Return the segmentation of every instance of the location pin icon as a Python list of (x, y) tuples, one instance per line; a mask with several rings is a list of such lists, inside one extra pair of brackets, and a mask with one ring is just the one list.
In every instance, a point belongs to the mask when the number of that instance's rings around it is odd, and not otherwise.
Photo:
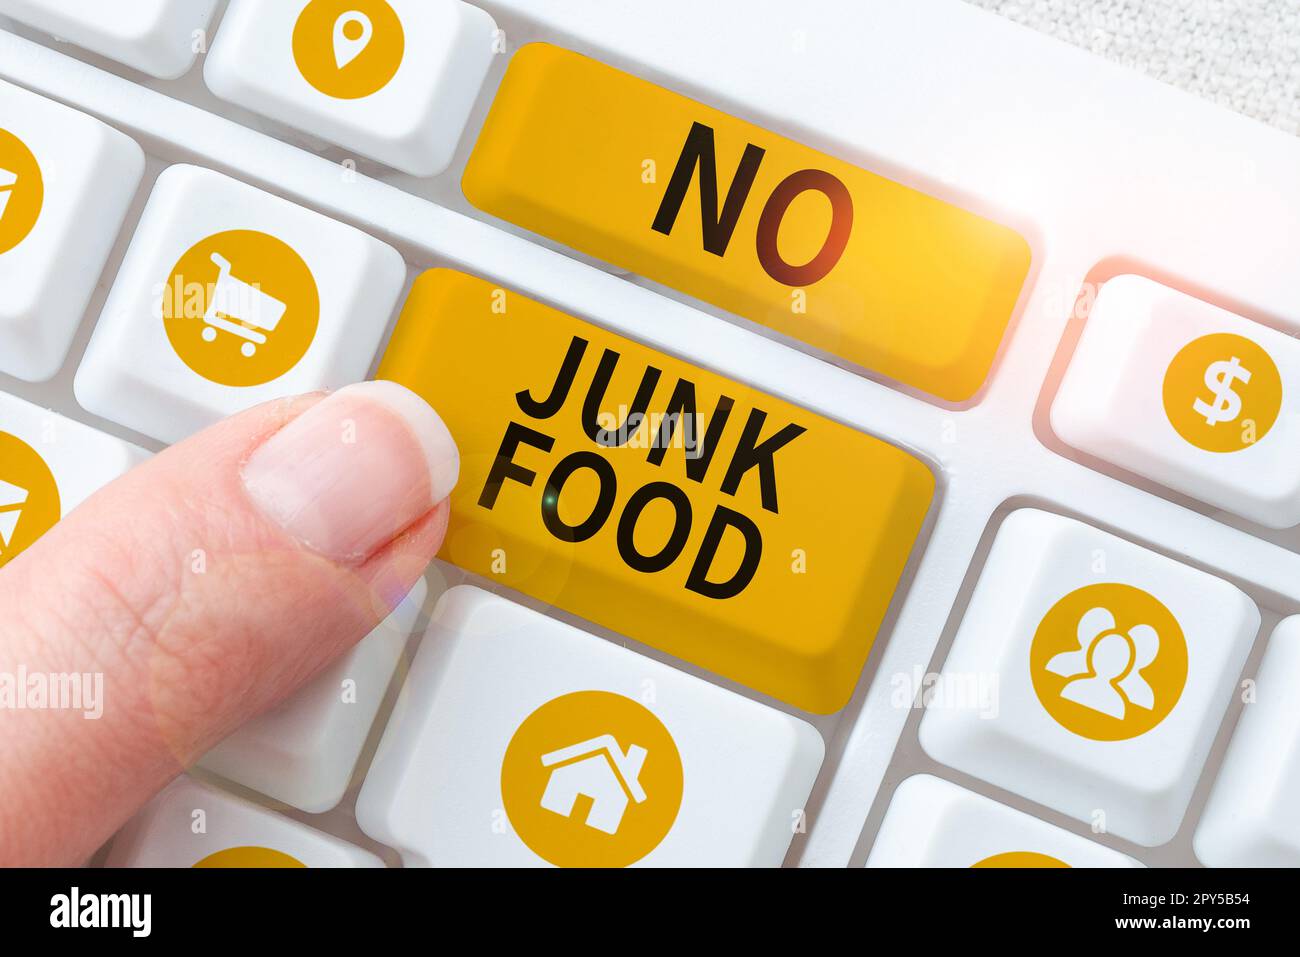
[(334, 53), (337, 66), (341, 70), (350, 64), (363, 52), (372, 40), (374, 31), (372, 22), (366, 14), (356, 10), (343, 13), (336, 21), (334, 28)]

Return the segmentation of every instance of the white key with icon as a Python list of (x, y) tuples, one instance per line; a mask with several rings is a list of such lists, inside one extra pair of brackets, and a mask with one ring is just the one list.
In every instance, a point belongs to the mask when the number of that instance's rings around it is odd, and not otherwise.
[(870, 868), (908, 867), (913, 868), (1060, 868), (1064, 867), (1113, 868), (1141, 867), (1137, 860), (937, 777), (922, 774), (909, 777), (896, 788), (865, 865)]
[(825, 750), (819, 733), (807, 723), (474, 587), (459, 586), (443, 594), (357, 802), (357, 820), (368, 835), (400, 850), (407, 866), (599, 866), (654, 865), (779, 866), (795, 833)]
[(28, 26), (161, 79), (175, 79), (185, 74), (193, 65), (199, 51), (206, 46), (206, 33), (218, 0), (135, 0), (105, 3), (94, 0), (0, 0), (0, 13)]
[(144, 450), (99, 431), (0, 392), (0, 567), (17, 556), (95, 491), (149, 457)]
[(204, 784), (185, 775), (166, 788), (127, 823), (114, 840), (104, 866), (136, 868), (296, 868), (385, 867), (379, 856), (301, 823)]
[(1300, 345), (1293, 337), (1141, 276), (1125, 275), (1106, 282), (1098, 294), (1050, 414), (1053, 430), (1066, 444), (1200, 500), (1269, 527), (1286, 528), (1300, 524), (1300, 410)]
[(389, 616), (363, 640), (289, 699), (269, 712), (245, 724), (202, 758), (200, 767), (304, 811), (320, 814), (335, 807), (343, 798), (375, 718), (427, 594), (427, 586), (422, 578)]
[(433, 176), (447, 169), (495, 54), (496, 26), (489, 13), (459, 0), (281, 0), (273, 5), (258, 0), (232, 0), (205, 66), (206, 85), (219, 97), (415, 176)]
[(146, 164), (143, 152), (132, 139), (94, 118), (0, 80), (0, 291), (0, 371), (31, 382), (52, 379), (63, 363), (139, 185)]
[(1281, 620), (1270, 637), (1249, 696), (1194, 836), (1194, 850), (1200, 862), (1213, 867), (1300, 867), (1300, 819), (1295, 812), (1300, 800), (1300, 699), (1294, 686), (1300, 673), (1300, 615)]
[(1073, 519), (1031, 509), (1012, 512), (1001, 524), (920, 726), (920, 744), (933, 759), (1031, 799), (1105, 831), (1150, 847), (1166, 842), (1177, 831), (1260, 624), (1260, 613), (1250, 598), (1232, 584)]
[(74, 381), (77, 398), (87, 410), (164, 442), (175, 442), (227, 416), (272, 398), (343, 386), (365, 378), (407, 277), (405, 263), (395, 250), (356, 229), (212, 171), (190, 166), (173, 166), (159, 177)]

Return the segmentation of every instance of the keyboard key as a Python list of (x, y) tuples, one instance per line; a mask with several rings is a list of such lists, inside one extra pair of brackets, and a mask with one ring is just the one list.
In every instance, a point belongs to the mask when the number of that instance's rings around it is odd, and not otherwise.
[(187, 165), (167, 169), (157, 182), (76, 377), (76, 396), (87, 410), (165, 442), (175, 442), (224, 417), (275, 397), (344, 386), (365, 378), (405, 281), (406, 267), (397, 251), (357, 230), (219, 174)]
[(905, 780), (895, 791), (865, 866), (870, 867), (969, 868), (1141, 867), (1138, 862), (1129, 857), (931, 775), (916, 775)]
[(109, 867), (240, 868), (355, 867), (384, 867), (383, 861), (375, 855), (308, 826), (202, 784), (184, 776), (164, 790), (117, 834), (105, 864)]
[(357, 803), (357, 819), (367, 834), (400, 850), (407, 866), (749, 866), (777, 866), (786, 853), (824, 755), (818, 731), (799, 720), (471, 586), (458, 586), (441, 598)]
[(1195, 835), (1193, 848), (1201, 862), (1212, 867), (1300, 867), (1300, 820), (1295, 813), (1300, 797), (1300, 701), (1295, 692), (1295, 681), (1300, 672), (1300, 615), (1279, 622), (1270, 638), (1257, 675), (1253, 699), (1246, 704)]
[(428, 590), (422, 579), (387, 619), (353, 649), (291, 698), (270, 712), (246, 724), (203, 757), (200, 766), (269, 797), (311, 813), (322, 813), (335, 807), (342, 799)]
[(161, 79), (177, 79), (192, 68), (218, 0), (131, 0), (127, 2), (96, 3), (91, 0), (0, 0), (0, 13), (31, 27)]
[(495, 23), (488, 13), (457, 0), (285, 0), (272, 4), (259, 0), (232, 0), (204, 69), (207, 86), (222, 98), (413, 175), (433, 177), (449, 165), (494, 56)]
[(481, 210), (698, 298), (942, 399), (958, 402), (971, 398), (985, 380), (1020, 294), (1032, 258), (1027, 242), (1015, 231), (573, 52), (533, 43), (515, 54), (466, 170), (463, 185), (468, 200)]
[(0, 392), (0, 568), (21, 553), (77, 505), (101, 487), (149, 457), (145, 450), (6, 394)]
[(0, 291), (0, 371), (29, 381), (52, 379), (63, 363), (140, 182), (145, 167), (144, 153), (133, 140), (91, 117), (0, 80)]
[(1300, 525), (1300, 461), (1293, 452), (1300, 440), (1300, 346), (1294, 338), (1140, 276), (1128, 275), (1109, 280), (1099, 293), (1053, 407), (1050, 421), (1057, 435), (1069, 445), (1186, 494), (1274, 529)]
[(442, 556), (461, 566), (803, 708), (822, 714), (840, 709), (850, 696), (928, 509), (935, 479), (923, 463), (900, 449), (485, 282), (451, 270), (434, 270), (417, 279), (378, 374), (404, 384), (429, 400), (446, 421), (462, 452), (461, 480), (451, 499), (451, 524)]
[(1074, 520), (1026, 508), (1011, 514), (1000, 527), (919, 730), (922, 747), (936, 760), (1086, 822), (1093, 827), (1151, 847), (1171, 839), (1179, 826), (1261, 620), (1258, 610), (1246, 595), (1229, 583)]

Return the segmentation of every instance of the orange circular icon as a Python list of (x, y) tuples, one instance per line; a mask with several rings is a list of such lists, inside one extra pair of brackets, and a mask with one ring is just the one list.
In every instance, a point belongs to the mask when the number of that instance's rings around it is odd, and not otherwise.
[(304, 79), (322, 94), (338, 99), (354, 100), (370, 96), (387, 86), (397, 74), (404, 58), (405, 38), (400, 18), (386, 0), (312, 0), (301, 13), (294, 29), (292, 43), (295, 61)]
[(61, 503), (58, 488), (52, 473), (42, 458), (31, 446), (12, 434), (0, 432), (0, 568), (6, 564), (48, 531), (61, 518)]
[(1183, 631), (1174, 616), (1158, 599), (1138, 588), (1116, 582), (1084, 586), (1063, 597), (1043, 616), (1030, 648), (1030, 667), (1033, 686), (1043, 708), (1064, 728), (1083, 737), (1102, 742), (1131, 739), (1156, 727), (1172, 710), (1184, 689), (1188, 668), (1188, 653)]
[(1282, 380), (1276, 365), (1268, 352), (1251, 340), (1238, 335), (1224, 333), (1204, 336), (1190, 342), (1178, 352), (1168, 367), (1163, 385), (1163, 402), (1169, 422), (1184, 440), (1205, 451), (1219, 453), (1239, 451), (1263, 439), (1277, 421), (1282, 405)]
[(1036, 852), (1007, 852), (987, 857), (970, 866), (974, 868), (1070, 868), (1070, 865), (1054, 857)]
[(256, 868), (260, 869), (275, 868), (306, 868), (304, 864), (292, 856), (276, 850), (255, 846), (240, 846), (213, 853), (195, 863), (191, 868)]
[(0, 255), (17, 247), (31, 232), (40, 216), (44, 198), (44, 183), (40, 167), (33, 153), (18, 137), (0, 127)]
[(683, 771), (679, 752), (668, 730), (650, 710), (628, 697), (603, 691), (583, 691), (564, 695), (541, 706), (520, 723), (506, 750), (500, 775), (505, 812), (519, 838), (540, 857), (559, 867), (625, 867), (642, 859), (661, 843), (677, 818), (683, 791)]
[(189, 368), (207, 380), (226, 386), (245, 387), (265, 384), (289, 372), (306, 353), (315, 336), (320, 316), (320, 294), (309, 267), (293, 249), (275, 237), (257, 231), (239, 230), (212, 235), (187, 251), (174, 267), (161, 296), (161, 314), (171, 346)]

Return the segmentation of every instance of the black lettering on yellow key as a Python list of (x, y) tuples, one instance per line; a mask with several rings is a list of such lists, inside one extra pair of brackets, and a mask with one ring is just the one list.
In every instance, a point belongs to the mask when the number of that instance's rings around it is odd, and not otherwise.
[(854, 686), (931, 502), (935, 479), (917, 458), (891, 445), (463, 273), (436, 269), (417, 280), (382, 363), (379, 376), (402, 383), (425, 397), (442, 414), (462, 452), (462, 469), (443, 556), (458, 565), (810, 711), (827, 713), (844, 706)]
[(462, 186), (469, 201), (488, 213), (675, 288), (940, 398), (956, 402), (969, 399), (985, 381), (1031, 264), (1029, 246), (1016, 231), (573, 52), (541, 43), (524, 46), (512, 61), (466, 170)]

